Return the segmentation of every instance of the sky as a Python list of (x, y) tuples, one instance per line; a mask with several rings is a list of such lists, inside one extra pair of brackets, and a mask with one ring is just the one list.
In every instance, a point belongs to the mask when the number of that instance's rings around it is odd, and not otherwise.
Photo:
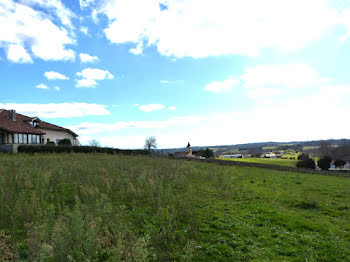
[(350, 1), (345, 0), (105, 0), (0, 0), (0, 108), (11, 109), (29, 116), (36, 116), (45, 121), (69, 128), (79, 134), (80, 144), (88, 144), (90, 140), (96, 139), (104, 146), (123, 148), (143, 148), (146, 137), (155, 136), (159, 148), (185, 147), (189, 141), (193, 146), (224, 145), (255, 142), (350, 138)]

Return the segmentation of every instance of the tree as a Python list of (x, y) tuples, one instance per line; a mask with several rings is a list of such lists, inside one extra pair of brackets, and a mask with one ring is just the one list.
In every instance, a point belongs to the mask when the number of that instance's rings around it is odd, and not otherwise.
[(329, 156), (331, 153), (332, 149), (331, 144), (327, 141), (321, 141), (318, 149), (319, 153), (321, 157)]
[(303, 153), (299, 155), (297, 159), (300, 160), (304, 160), (309, 159), (309, 155), (306, 153), (307, 154)]
[(326, 156), (322, 157), (322, 158), (318, 160), (317, 165), (323, 170), (328, 170), (330, 167), (331, 161), (332, 163), (332, 158), (328, 156)]
[(316, 166), (314, 160), (309, 158), (303, 160), (301, 160), (297, 163), (297, 167), (302, 168), (316, 169), (315, 168)]
[(213, 151), (211, 149), (207, 148), (206, 149), (204, 152), (204, 157), (207, 158), (212, 158), (214, 155)]
[(346, 163), (347, 162), (341, 159), (338, 159), (334, 161), (334, 164), (336, 168), (341, 167), (343, 167)]
[(101, 146), (100, 142), (96, 139), (93, 139), (89, 141), (88, 144), (89, 146), (94, 147), (101, 147)]
[(71, 140), (69, 139), (63, 139), (59, 141), (58, 145), (61, 146), (72, 146)]
[(144, 148), (149, 151), (153, 150), (151, 149), (156, 149), (157, 147), (156, 138), (153, 136), (146, 138)]

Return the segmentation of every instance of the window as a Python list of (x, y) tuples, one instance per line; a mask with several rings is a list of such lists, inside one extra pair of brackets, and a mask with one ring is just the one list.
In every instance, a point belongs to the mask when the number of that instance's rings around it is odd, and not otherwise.
[(23, 134), (23, 143), (26, 144), (28, 143), (28, 138), (27, 134)]
[(28, 143), (31, 144), (32, 142), (32, 137), (33, 135), (32, 134), (28, 134)]
[(76, 144), (76, 139), (73, 139), (73, 146), (77, 145)]
[(62, 139), (56, 139), (56, 143), (58, 146), (59, 143)]
[(32, 143), (34, 144), (38, 143), (35, 141), (37, 141), (37, 137), (36, 139), (37, 135), (33, 135), (32, 138)]
[(18, 143), (18, 134), (13, 134), (13, 143), (16, 144)]
[(18, 143), (21, 143), (19, 144), (23, 143), (23, 134), (19, 134), (18, 136), (19, 138)]
[(35, 136), (37, 137), (37, 144), (40, 144), (40, 136), (39, 135)]

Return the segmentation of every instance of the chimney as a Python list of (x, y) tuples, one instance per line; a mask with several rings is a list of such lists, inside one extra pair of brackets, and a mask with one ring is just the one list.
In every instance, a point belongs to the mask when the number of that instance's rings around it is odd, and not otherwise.
[(14, 110), (8, 110), (9, 115), (9, 119), (13, 121), (16, 121), (16, 111)]

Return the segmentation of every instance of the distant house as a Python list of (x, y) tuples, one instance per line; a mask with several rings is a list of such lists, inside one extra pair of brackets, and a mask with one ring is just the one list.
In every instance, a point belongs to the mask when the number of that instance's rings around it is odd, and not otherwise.
[(243, 158), (245, 157), (241, 154), (233, 154), (231, 155), (221, 155), (218, 157), (223, 158)]
[(188, 151), (182, 152), (176, 152), (174, 153), (174, 157), (194, 157), (192, 153), (192, 148), (189, 142), (188, 141), (187, 150)]
[(263, 158), (267, 158), (276, 159), (277, 158), (275, 153), (271, 152), (267, 153), (264, 154), (260, 156)]
[(36, 117), (29, 117), (15, 112), (15, 110), (10, 110), (0, 109), (0, 150), (8, 152), (16, 153), (19, 145), (24, 144), (45, 144), (52, 141), (57, 145), (61, 139), (70, 139), (73, 145), (78, 145), (77, 134), (70, 130), (41, 120)]

